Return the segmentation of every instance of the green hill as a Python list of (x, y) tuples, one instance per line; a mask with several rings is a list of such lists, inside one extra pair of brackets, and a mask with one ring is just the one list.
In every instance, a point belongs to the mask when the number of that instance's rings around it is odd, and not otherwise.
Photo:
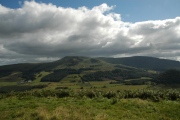
[[(0, 119), (4, 120), (19, 119), (39, 119), (41, 120), (46, 119), (50, 120), (65, 119), (95, 119), (99, 120), (104, 119), (145, 119), (150, 120), (171, 119), (175, 120), (180, 118), (179, 110), (180, 106), (180, 94), (179, 90), (180, 71), (176, 70), (170, 70), (160, 73), (154, 70), (163, 70), (171, 68), (179, 68), (178, 66), (179, 62), (148, 57), (117, 58), (93, 58), (77, 56), (68, 56), (57, 61), (46, 63), (35, 63), (37, 64), (29, 63), (19, 64), (0, 66), (0, 102), (1, 106), (0, 111)], [(177, 86), (173, 86), (175, 82)], [(178, 90), (174, 90), (175, 87)]]
[[(144, 83), (145, 80), (140, 82), (138, 79), (143, 77), (152, 78), (156, 77), (157, 73), (156, 71), (165, 71), (163, 70), (175, 68), (179, 69), (180, 67), (180, 62), (176, 61), (161, 59), (149, 57), (138, 57), (116, 58), (92, 58), (80, 56), (68, 56), (54, 62), (44, 63), (27, 63), (10, 65), (0, 66), (0, 81), (16, 82), (19, 81), (35, 81), (33, 80), (44, 82), (58, 82), (62, 80), (68, 76), (74, 74), (78, 76), (78, 80), (86, 82), (89, 81), (96, 81), (115, 80), (119, 83), (121, 83), (128, 79), (134, 79), (133, 84), (137, 84)], [(47, 73), (42, 75), (43, 71)], [(130, 83), (132, 82), (128, 83), (126, 84), (132, 84)]]
[(168, 69), (180, 69), (180, 62), (178, 61), (169, 60), (165, 59), (161, 59), (152, 57), (138, 56), (133, 56), (135, 57), (131, 57), (117, 58), (107, 58), (103, 57), (99, 58), (99, 59), (109, 63), (116, 64), (121, 64), (129, 66), (132, 66), (137, 68), (152, 69), (150, 70), (164, 71)]
[(69, 69), (76, 69), (74, 70), (83, 69), (88, 69), (89, 71), (92, 70), (110, 70), (114, 69), (114, 65), (110, 64), (100, 60), (93, 58), (82, 57), (76, 56), (68, 56), (70, 57), (65, 57), (60, 60), (52, 62), (46, 63), (35, 63), (37, 64), (29, 63), (18, 64), (8, 65), (0, 66), (0, 80), (2, 77), (4, 81), (5, 79), (3, 78), (9, 76), (12, 74), (17, 72), (21, 73), (22, 80), (23, 79), (27, 80), (31, 80), (35, 79), (35, 74), (39, 73), (43, 71), (53, 72), (54, 70)]

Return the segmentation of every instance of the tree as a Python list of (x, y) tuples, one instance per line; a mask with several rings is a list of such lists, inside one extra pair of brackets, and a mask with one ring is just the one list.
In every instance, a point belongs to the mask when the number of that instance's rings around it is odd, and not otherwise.
[(157, 81), (158, 83), (167, 84), (180, 84), (180, 71), (175, 69), (170, 69), (172, 70), (168, 70), (162, 73), (158, 76)]

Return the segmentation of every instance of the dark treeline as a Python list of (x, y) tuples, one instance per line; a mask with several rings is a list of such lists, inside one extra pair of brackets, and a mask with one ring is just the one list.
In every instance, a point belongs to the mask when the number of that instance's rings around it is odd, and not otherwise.
[(0, 71), (0, 78), (3, 77), (10, 75), (14, 72), (22, 72), (22, 76), (21, 77), (25, 80), (23, 81), (34, 80), (35, 78), (35, 76), (36, 72), (34, 71)]
[(0, 87), (0, 94), (3, 93), (7, 93), (12, 91), (16, 92), (20, 91), (24, 91), (36, 89), (41, 89), (46, 87), (49, 85), (38, 84), (40, 85), (36, 85), (32, 86), (30, 85), (18, 86), (14, 85), (10, 86), (4, 86)]
[(9, 75), (13, 72), (9, 71), (0, 70), (0, 78), (3, 77), (4, 77)]
[(124, 81), (122, 82), (126, 85), (140, 85), (149, 84), (147, 83), (151, 81), (152, 80), (143, 79), (141, 80), (134, 80), (128, 81)]
[(166, 85), (171, 84), (180, 84), (180, 71), (175, 69), (171, 69), (169, 70), (168, 70), (160, 74), (159, 75), (155, 80), (154, 78), (154, 82), (155, 82), (159, 84), (168, 84)]
[(83, 71), (92, 70), (92, 68), (81, 68), (77, 70), (75, 69), (62, 69), (54, 70), (53, 73), (50, 74), (46, 76), (41, 79), (41, 82), (58, 82), (68, 75), (71, 74), (79, 74), (83, 72)]
[(138, 79), (136, 80), (128, 80), (130, 81), (121, 80), (113, 82), (110, 82), (110, 84), (118, 84), (131, 85), (139, 85), (152, 84), (152, 83), (151, 79), (146, 80), (148, 79)]
[(24, 81), (33, 80), (35, 79), (35, 76), (36, 72), (32, 71), (26, 71), (28, 72), (23, 72), (22, 75), (22, 79), (23, 77)]
[(14, 72), (20, 72), (22, 73), (22, 77), (25, 81), (29, 80), (33, 80), (35, 77), (35, 73), (40, 72), (38, 71), (41, 71), (36, 68), (38, 67), (42, 64), (15, 64), (13, 65), (7, 65), (0, 68), (0, 77), (4, 77), (10, 75)]
[(134, 72), (136, 71), (127, 70), (115, 69), (116, 70), (108, 71), (100, 71), (86, 75), (85, 74), (82, 78), (83, 81), (101, 81), (105, 79), (110, 79), (120, 81), (126, 79), (132, 79), (139, 78), (143, 76), (144, 77), (150, 77), (151, 75), (144, 71), (138, 71)]
[(58, 82), (65, 77), (70, 74), (79, 74), (79, 72), (77, 70), (73, 69), (60, 69), (58, 70), (54, 70), (54, 72), (46, 76), (41, 79), (41, 82)]

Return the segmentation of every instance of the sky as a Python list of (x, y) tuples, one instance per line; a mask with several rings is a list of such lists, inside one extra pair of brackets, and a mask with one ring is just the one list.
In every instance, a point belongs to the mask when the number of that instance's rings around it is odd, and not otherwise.
[(0, 65), (4, 65), (17, 63), (34, 62), (44, 62), (57, 60), (65, 56), (78, 56), (101, 57), (118, 57), (141, 56), (149, 56), (168, 59), (176, 60), (180, 61), (180, 1), (178, 0), (86, 0), (29, 0), (0, 0)]

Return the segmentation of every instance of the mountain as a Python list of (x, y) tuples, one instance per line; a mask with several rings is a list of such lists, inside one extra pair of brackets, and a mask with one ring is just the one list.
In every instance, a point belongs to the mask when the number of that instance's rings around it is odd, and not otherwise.
[[(74, 75), (78, 76), (77, 78), (82, 81), (94, 81), (111, 80), (115, 80), (119, 81), (127, 79), (134, 79), (144, 77), (152, 78), (157, 75), (156, 71), (160, 70), (163, 71), (167, 69), (177, 68), (178, 70), (180, 67), (180, 62), (169, 60), (161, 59), (150, 57), (138, 57), (116, 58), (92, 58), (80, 56), (68, 56), (54, 62), (44, 63), (28, 63), (9, 65), (0, 66), (0, 82), (9, 81), (7, 82), (28, 81), (32, 81), (38, 79), (42, 82), (58, 82), (70, 75)], [(151, 69), (151, 72), (147, 71)], [(152, 71), (152, 70), (157, 70), (153, 72)]]
[(108, 64), (110, 63), (104, 63), (106, 62), (93, 58), (84, 57), (76, 56), (67, 56), (69, 57), (65, 57), (57, 61), (46, 63), (28, 63), (18, 64), (8, 65), (0, 66), (0, 78), (7, 76), (11, 76), (10, 75), (15, 73), (19, 73), (19, 77), (20, 77), (23, 79), (30, 80), (35, 79), (35, 74), (36, 74), (43, 71), (47, 71), (51, 72), (55, 70), (62, 69), (76, 69), (85, 68), (89, 68), (93, 67), (93, 69), (104, 69), (106, 68), (111, 69), (114, 67), (111, 65)]
[(99, 58), (99, 59), (109, 63), (116, 64), (121, 64), (134, 67), (138, 68), (151, 69), (151, 70), (164, 71), (168, 69), (180, 69), (180, 62), (178, 61), (169, 60), (165, 59), (161, 59), (152, 57), (138, 56), (135, 56), (133, 57), (116, 58), (107, 58), (103, 57)]

